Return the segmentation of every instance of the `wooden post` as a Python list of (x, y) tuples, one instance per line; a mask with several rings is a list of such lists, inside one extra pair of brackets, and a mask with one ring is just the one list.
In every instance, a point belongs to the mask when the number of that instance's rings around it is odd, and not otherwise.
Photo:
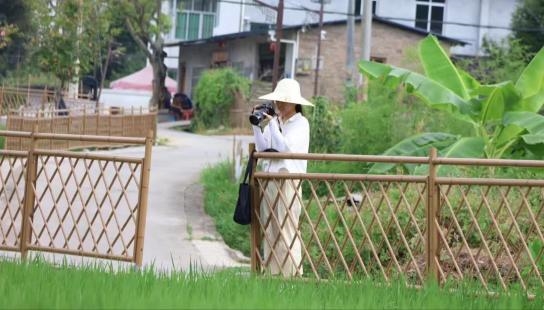
[(153, 142), (153, 131), (151, 130), (147, 134), (145, 149), (145, 155), (141, 169), (141, 184), (139, 198), (139, 207), (137, 221), (137, 226), (135, 246), (135, 263), (138, 268), (142, 266), (144, 242), (146, 222), (146, 218), (148, 203), (149, 180), (151, 164), (151, 158)]
[(438, 244), (439, 228), (437, 224), (438, 220), (438, 210), (439, 192), (436, 183), (436, 166), (434, 163), (437, 157), (437, 152), (435, 148), (431, 148), (429, 158), (429, 173), (427, 183), (427, 213), (426, 215), (427, 229), (426, 263), (426, 272), (428, 279), (432, 279), (434, 277), (438, 284), (440, 281), (440, 276), (438, 272), (439, 247)]
[(84, 108), (83, 113), (83, 119), (82, 130), (82, 134), (85, 135), (87, 134), (86, 129), (86, 121), (87, 119), (86, 108)]
[[(261, 241), (260, 226), (257, 215), (260, 215), (260, 207), (259, 188), (254, 177), (254, 173), (257, 165), (257, 159), (252, 157), (252, 173), (249, 177), (249, 182), (251, 190), (251, 224), (250, 228), (251, 248), (250, 246), (251, 252), (250, 256), (251, 266), (251, 270), (254, 274), (261, 271), (261, 265), (258, 258), (258, 254), (260, 250)], [(251, 155), (255, 150), (255, 144), (250, 142), (249, 147), (249, 154)]]
[(27, 156), (26, 169), (25, 189), (23, 202), (22, 219), (21, 231), (20, 246), (21, 256), (23, 260), (26, 260), (28, 253), (28, 246), (31, 242), (31, 220), (33, 213), (35, 195), (34, 190), (36, 181), (37, 163), (36, 155), (34, 154), (36, 146), (36, 142), (35, 133), (37, 133), (37, 125), (35, 124), (31, 137), (31, 141)]

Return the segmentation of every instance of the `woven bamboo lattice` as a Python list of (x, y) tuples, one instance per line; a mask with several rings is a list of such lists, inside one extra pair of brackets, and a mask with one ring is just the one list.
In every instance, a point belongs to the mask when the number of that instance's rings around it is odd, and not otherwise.
[[(296, 265), (298, 261), (292, 253), (283, 254), (282, 249), (293, 249), (300, 240), (302, 259), (293, 273), (300, 276), (300, 267), (304, 277), (314, 277), (318, 279), (337, 278), (353, 280), (368, 277), (385, 280), (400, 279), (410, 285), (421, 285), (431, 276), (442, 283), (447, 280), (468, 279), (480, 283), (487, 291), (507, 290), (512, 285), (519, 285), (528, 291), (544, 285), (544, 181), (527, 179), (467, 178), (437, 176), (437, 167), (447, 167), (451, 170), (474, 165), (491, 173), (498, 167), (544, 167), (544, 161), (453, 159), (430, 157), (404, 157), (271, 153), (254, 153), (256, 159), (282, 158), (358, 162), (381, 162), (426, 164), (428, 175), (382, 175), (315, 173), (300, 174), (257, 172), (252, 176), (253, 200), (251, 268), (256, 272), (272, 272), (273, 265), (286, 266), (291, 263)], [(298, 189), (289, 197), (280, 191), (271, 196), (266, 190), (271, 186), (285, 188), (287, 183)], [(287, 228), (296, 225), (296, 235), (291, 239), (282, 234), (265, 232), (275, 227)], [(293, 215), (281, 211), (282, 206), (293, 209), (299, 202), (302, 206), (298, 226)], [(271, 248), (269, 255), (265, 256), (264, 246)]]
[[(96, 112), (94, 108), (88, 109), (53, 110), (45, 111), (28, 109), (13, 111), (7, 115), (7, 129), (11, 131), (31, 131), (36, 130), (41, 133), (46, 133), (127, 137), (145, 137), (150, 130), (156, 131), (156, 112), (141, 108), (122, 109), (113, 111), (109, 109), (101, 109)], [(46, 149), (74, 149), (94, 147), (104, 147), (121, 146), (121, 144), (103, 140), (99, 141), (73, 140), (40, 140), (37, 148)], [(6, 137), (6, 149), (15, 150), (26, 150), (31, 140), (22, 137)]]
[(31, 89), (11, 88), (2, 86), (0, 89), (0, 115), (6, 115), (10, 111), (24, 106), (29, 107), (33, 106), (36, 107), (45, 107), (54, 104), (54, 93), (52, 90), (42, 89), (44, 90), (36, 89)]
[(0, 249), (16, 251), (20, 248), (20, 238), (22, 218), (22, 207), (24, 198), (25, 184), (26, 164), (27, 156), (26, 152), (15, 152), (5, 151), (0, 158), (0, 180), (1, 184), (0, 195)]
[[(138, 265), (142, 264), (143, 243), (152, 139), (150, 132), (147, 138), (136, 138), (37, 134), (3, 131), (2, 135), (14, 137), (23, 136), (30, 137), (32, 141), (28, 152), (1, 151), (1, 177), (3, 182), (0, 191), (0, 249), (20, 252), (24, 258), (29, 250), (95, 257), (134, 262)], [(144, 158), (125, 157), (40, 149), (35, 148), (40, 139), (49, 140), (83, 140), (138, 144), (144, 144), (146, 148)]]
[[(0, 86), (0, 115), (6, 115), (14, 111), (18, 111), (18, 113), (23, 113), (23, 111), (50, 111), (55, 110), (57, 106), (56, 104), (60, 97), (60, 94), (56, 95), (54, 90), (45, 88), (41, 89), (10, 87)], [(96, 102), (85, 98), (70, 98), (65, 94), (63, 94), (64, 102), (68, 110), (75, 109), (82, 109), (93, 110), (96, 106)]]

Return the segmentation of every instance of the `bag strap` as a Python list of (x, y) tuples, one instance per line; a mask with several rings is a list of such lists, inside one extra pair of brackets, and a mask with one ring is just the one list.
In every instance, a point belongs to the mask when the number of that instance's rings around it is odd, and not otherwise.
[(252, 174), (252, 170), (253, 166), (252, 161), (253, 154), (251, 153), (249, 157), (247, 165), (245, 171), (244, 180), (243, 178), (243, 183), (247, 183), (248, 179), (248, 176)]

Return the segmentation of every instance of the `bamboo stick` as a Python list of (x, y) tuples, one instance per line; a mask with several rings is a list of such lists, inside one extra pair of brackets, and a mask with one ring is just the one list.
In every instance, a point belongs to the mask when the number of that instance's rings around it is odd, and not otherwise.
[[(23, 260), (26, 260), (28, 253), (28, 247), (31, 242), (31, 221), (33, 210), (35, 197), (34, 188), (35, 188), (37, 164), (36, 155), (34, 152), (37, 141), (33, 136), (32, 138), (26, 164), (26, 169), (25, 189), (23, 207), (22, 218), (21, 233), (20, 246), (21, 256)], [(35, 125), (33, 133), (37, 132), (37, 127)]]
[(438, 265), (436, 260), (439, 258), (438, 235), (438, 201), (439, 191), (435, 181), (436, 179), (436, 165), (434, 165), (433, 160), (436, 159), (437, 153), (436, 148), (431, 148), (429, 158), (429, 171), (427, 187), (427, 204), (426, 208), (427, 212), (426, 217), (427, 232), (426, 237), (426, 274), (428, 279), (434, 278), (438, 284), (440, 281), (440, 276), (438, 272)]
[(151, 167), (151, 160), (153, 141), (153, 131), (150, 130), (147, 136), (145, 150), (144, 161), (141, 170), (141, 177), (139, 198), (140, 206), (137, 219), (137, 226), (135, 248), (135, 265), (141, 268), (143, 259), (144, 243), (146, 221), (148, 202), (149, 182)]
[(74, 158), (95, 160), (110, 161), (121, 162), (134, 163), (141, 164), (143, 159), (134, 157), (120, 156), (113, 156), (105, 154), (86, 153), (66, 151), (57, 150), (41, 149), (35, 149), (35, 154), (49, 156), (54, 157), (58, 156), (59, 157), (63, 157)]
[[(249, 181), (251, 194), (250, 196), (251, 202), (251, 223), (250, 227), (251, 249), (250, 261), (251, 265), (251, 270), (253, 273), (257, 273), (261, 271), (261, 264), (259, 264), (258, 254), (260, 250), (261, 244), (260, 236), (261, 232), (259, 221), (260, 211), (260, 207), (259, 203), (260, 199), (258, 186), (256, 186), (256, 180), (253, 173), (249, 177)], [(248, 149), (252, 162), (247, 164), (252, 166), (252, 171), (254, 172), (256, 168), (256, 159), (251, 156), (255, 151), (255, 144), (250, 142)]]

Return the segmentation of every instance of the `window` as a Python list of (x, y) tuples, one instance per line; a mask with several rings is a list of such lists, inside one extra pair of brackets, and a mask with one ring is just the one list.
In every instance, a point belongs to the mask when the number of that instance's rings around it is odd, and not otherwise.
[[(356, 0), (355, 2), (354, 15), (358, 16), (362, 14), (363, 0)], [(376, 15), (376, 10), (377, 0), (373, 0), (372, 3), (372, 15)]]
[(416, 0), (416, 16), (415, 27), (428, 31), (440, 34), (442, 33), (443, 27), (444, 14), (445, 0)]
[(217, 0), (178, 0), (178, 9), (176, 17), (176, 29), (175, 34), (176, 38), (184, 40), (195, 40), (210, 37), (213, 35), (213, 31), (215, 20), (217, 4)]

